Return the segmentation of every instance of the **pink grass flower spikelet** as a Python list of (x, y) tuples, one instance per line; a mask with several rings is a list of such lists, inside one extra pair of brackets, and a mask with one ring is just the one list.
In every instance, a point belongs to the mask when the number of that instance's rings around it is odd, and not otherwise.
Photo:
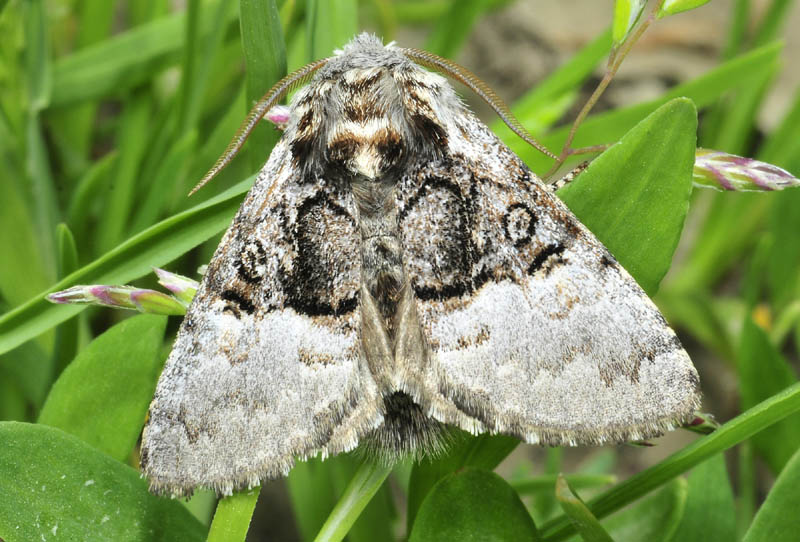
[(697, 148), (693, 175), (693, 181), (696, 186), (728, 191), (773, 191), (793, 187), (800, 186), (800, 181), (790, 173), (780, 167), (753, 159), (742, 157), (719, 151)]
[(187, 305), (193, 298), (199, 286), (199, 282), (187, 277), (158, 268), (153, 269), (158, 278), (159, 283), (175, 295), (176, 298)]

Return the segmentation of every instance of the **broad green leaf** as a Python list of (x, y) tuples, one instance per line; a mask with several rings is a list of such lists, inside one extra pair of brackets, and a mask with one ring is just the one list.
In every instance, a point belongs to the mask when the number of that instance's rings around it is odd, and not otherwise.
[(201, 541), (205, 539), (205, 528), (177, 501), (153, 496), (147, 490), (147, 483), (137, 471), (115, 460), (75, 437), (55, 428), (37, 424), (2, 422), (0, 426), (0, 478), (3, 482), (3, 497), (0, 501), (0, 537), (7, 542), (27, 542), (37, 540), (78, 540), (84, 542), (146, 542)]
[(117, 324), (91, 342), (64, 371), (53, 387), (39, 416), (39, 423), (57, 427), (78, 437), (118, 460), (125, 461), (129, 456), (139, 437), (163, 362), (160, 356), (166, 322), (166, 317), (147, 315), (136, 315)]
[[(767, 334), (748, 317), (745, 321), (742, 329), (738, 361), (739, 383), (741, 406), (743, 410), (751, 407), (797, 382), (797, 377), (791, 367), (771, 343)], [(795, 415), (778, 423), (754, 437), (754, 443), (758, 452), (766, 461), (774, 473), (779, 473), (785, 464), (789, 460), (800, 445), (800, 415)]]
[(613, 542), (610, 536), (580, 498), (579, 496), (575, 494), (563, 475), (559, 474), (555, 487), (556, 496), (563, 511), (569, 518), (582, 539), (586, 542)]
[(485, 470), (492, 470), (521, 443), (517, 438), (503, 435), (494, 435), (484, 434), (477, 436), (472, 436), (465, 432), (454, 430), (454, 441), (450, 444), (446, 453), (440, 457), (432, 458), (426, 458), (416, 463), (412, 469), (409, 484), (407, 504), (407, 530), (411, 531), (419, 508), (431, 489), (442, 478), (458, 470), (468, 467), (473, 467)]
[(798, 514), (798, 488), (800, 488), (800, 448), (799, 448), (781, 472), (754, 519), (744, 538), (744, 542), (775, 542), (785, 540), (795, 540), (800, 532), (800, 514)]
[[(287, 73), (286, 52), (281, 24), (275, 0), (240, 0), (240, 25), (243, 51), (246, 63), (246, 84), (247, 110), (255, 103), (278, 81)], [(257, 171), (263, 166), (269, 151), (277, 141), (279, 134), (264, 123), (254, 129), (249, 139), (247, 146), (252, 171)], [(243, 119), (247, 111), (242, 111)]]
[(688, 491), (683, 516), (676, 530), (670, 539), (673, 542), (705, 542), (717, 540), (736, 540), (736, 511), (731, 487), (725, 463), (724, 454), (719, 453), (693, 468), (688, 477)]
[(606, 246), (647, 292), (652, 295), (669, 267), (688, 210), (695, 146), (696, 112), (690, 100), (676, 99), (659, 108), (625, 135), (620, 142), (598, 157), (576, 181), (559, 191), (559, 195), (576, 215)]
[(516, 492), (499, 476), (491, 472), (470, 468), (449, 475), (438, 482), (422, 503), (409, 538), (409, 542), (459, 541), (464, 542), (520, 540), (532, 541), (540, 540), (534, 523)]
[(0, 317), (0, 354), (42, 333), (83, 310), (81, 306), (54, 305), (43, 297), (48, 293), (65, 289), (76, 284), (124, 284), (151, 272), (153, 267), (162, 266), (221, 231), (228, 226), (244, 195), (254, 180), (249, 178), (221, 194), (186, 211), (166, 219), (129, 239), (91, 263), (78, 270), (27, 302)]
[[(596, 517), (602, 518), (633, 502), (707, 459), (738, 444), (790, 415), (800, 411), (800, 382), (787, 389), (776, 394), (723, 425), (713, 433), (696, 441), (657, 464), (632, 476), (615, 487), (588, 501), (587, 505)], [(541, 527), (542, 536), (553, 542), (566, 539), (574, 533), (574, 529), (566, 517), (562, 516), (550, 521)]]
[(687, 494), (687, 481), (682, 478), (677, 478), (647, 497), (638, 500), (631, 506), (604, 521), (603, 524), (615, 542), (664, 541), (670, 540), (672, 534), (676, 531), (685, 509)]

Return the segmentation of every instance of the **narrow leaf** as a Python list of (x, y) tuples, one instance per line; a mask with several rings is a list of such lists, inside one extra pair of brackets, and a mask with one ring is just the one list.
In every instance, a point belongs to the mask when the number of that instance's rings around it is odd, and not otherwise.
[(658, 16), (661, 17), (672, 15), (685, 11), (693, 9), (705, 4), (710, 0), (665, 0), (659, 11)]
[(643, 11), (646, 4), (646, 0), (616, 0), (612, 28), (612, 38), (615, 45), (619, 45), (625, 40), (639, 19)]
[(555, 488), (556, 496), (563, 511), (569, 518), (583, 540), (587, 542), (613, 542), (609, 535), (580, 498), (572, 490), (569, 486), (564, 476), (560, 474), (557, 479)]
[[(740, 397), (742, 409), (749, 408), (797, 382), (797, 378), (791, 367), (771, 343), (767, 334), (748, 317), (745, 321), (742, 330), (738, 361)], [(755, 448), (775, 473), (779, 473), (785, 464), (800, 445), (800, 415), (795, 415), (778, 423), (754, 437)]]
[[(246, 63), (246, 86), (247, 110), (264, 95), (266, 91), (286, 74), (286, 52), (281, 24), (275, 0), (240, 0), (240, 25), (243, 51)], [(248, 142), (248, 152), (251, 158), (250, 162), (252, 171), (258, 171), (266, 161), (270, 150), (277, 141), (279, 134), (266, 125), (260, 125), (255, 128)]]
[(96, 260), (73, 273), (26, 303), (0, 317), (0, 354), (44, 332), (81, 311), (82, 307), (53, 305), (45, 299), (46, 293), (65, 289), (78, 283), (117, 284), (126, 283), (150, 272), (153, 266), (164, 265), (226, 228), (240, 204), (242, 196), (253, 182), (251, 177), (221, 194), (186, 211), (166, 219), (129, 239)]
[(314, 542), (338, 542), (344, 539), (350, 528), (381, 486), (388, 475), (391, 471), (391, 467), (364, 460), (345, 491), (316, 537)]
[[(590, 500), (587, 505), (597, 518), (602, 518), (622, 508), (669, 481), (678, 475), (716, 454), (744, 441), (775, 423), (800, 410), (800, 382), (760, 403), (749, 410), (723, 425), (711, 435), (701, 438), (657, 464), (629, 478), (610, 490)], [(543, 536), (550, 541), (564, 540), (575, 532), (568, 519), (562, 516), (548, 522), (541, 529)]]

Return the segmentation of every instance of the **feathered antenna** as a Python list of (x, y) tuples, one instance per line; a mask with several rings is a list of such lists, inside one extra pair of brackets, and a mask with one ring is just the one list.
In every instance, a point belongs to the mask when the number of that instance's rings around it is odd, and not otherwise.
[(250, 111), (224, 152), (196, 186), (189, 192), (190, 196), (196, 192), (228, 165), (239, 151), (254, 128), (267, 112), (291, 90), (306, 82), (312, 74), (328, 62), (328, 59), (323, 59), (311, 63), (293, 72), (282, 79), (271, 88), (255, 105)]
[(444, 73), (467, 86), (493, 109), (504, 123), (523, 140), (550, 158), (557, 159), (559, 158), (534, 139), (521, 124), (502, 100), (490, 87), (469, 70), (449, 60), (426, 51), (410, 48), (401, 48), (400, 51), (409, 58), (416, 61), (422, 65)]

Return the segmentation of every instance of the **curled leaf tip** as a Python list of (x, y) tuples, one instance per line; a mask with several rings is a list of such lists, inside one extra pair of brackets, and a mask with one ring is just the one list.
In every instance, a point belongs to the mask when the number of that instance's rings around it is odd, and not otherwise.
[(780, 167), (753, 159), (713, 150), (698, 148), (696, 152), (695, 163), (693, 173), (693, 181), (696, 186), (725, 191), (771, 191), (800, 186), (800, 181), (790, 173)]

